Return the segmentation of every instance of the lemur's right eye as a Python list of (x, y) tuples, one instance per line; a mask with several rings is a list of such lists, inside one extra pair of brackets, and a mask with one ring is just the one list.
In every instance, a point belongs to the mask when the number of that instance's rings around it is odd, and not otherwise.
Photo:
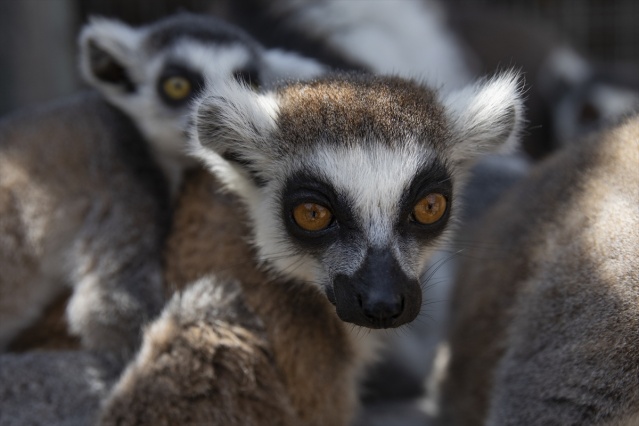
[(166, 96), (175, 101), (181, 100), (187, 97), (191, 94), (192, 90), (192, 86), (190, 81), (186, 78), (181, 76), (173, 76), (164, 80), (162, 84), (162, 89), (166, 95)]
[(314, 232), (326, 229), (332, 222), (333, 215), (329, 209), (319, 204), (313, 203), (303, 203), (296, 206), (293, 210), (293, 217), (297, 225), (304, 230)]

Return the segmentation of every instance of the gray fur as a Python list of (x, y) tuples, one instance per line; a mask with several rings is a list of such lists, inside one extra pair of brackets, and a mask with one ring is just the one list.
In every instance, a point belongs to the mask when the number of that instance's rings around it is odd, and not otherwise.
[(48, 425), (63, 426), (86, 426), (95, 422), (101, 401), (106, 395), (117, 376), (118, 363), (107, 357), (87, 352), (33, 352), (25, 354), (0, 354), (0, 426)]
[(486, 216), (475, 241), (482, 242), (469, 252), (462, 267), (452, 308), (453, 316), (450, 337), (452, 356), (443, 398), (444, 409), (443, 424), (470, 425), (637, 425), (639, 409), (639, 346), (635, 337), (639, 319), (639, 273), (637, 269), (639, 251), (639, 167), (639, 119), (634, 117), (616, 127), (563, 150), (535, 170)]
[(128, 352), (137, 344), (140, 325), (158, 313), (162, 304), (161, 249), (169, 223), (169, 204), (163, 177), (133, 124), (119, 112), (94, 95), (82, 95), (54, 105), (5, 119), (0, 125), (0, 178), (2, 243), (0, 247), (0, 291), (2, 344), (6, 345), (20, 330), (36, 320), (46, 306), (69, 286), (75, 289), (68, 307), (68, 318), (71, 331), (79, 334), (85, 347)]

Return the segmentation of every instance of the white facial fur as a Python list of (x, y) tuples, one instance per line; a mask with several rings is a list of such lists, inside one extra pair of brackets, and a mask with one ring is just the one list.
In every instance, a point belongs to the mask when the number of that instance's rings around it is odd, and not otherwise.
[[(271, 184), (261, 190), (249, 201), (255, 227), (255, 240), (263, 260), (270, 261), (276, 269), (323, 287), (339, 274), (352, 275), (363, 263), (369, 248), (377, 248), (391, 251), (408, 277), (418, 278), (427, 259), (432, 252), (432, 246), (424, 247), (415, 242), (397, 238), (395, 224), (401, 219), (399, 208), (401, 200), (414, 177), (429, 164), (434, 153), (420, 150), (418, 144), (407, 144), (398, 149), (392, 149), (381, 143), (368, 143), (347, 147), (328, 147), (319, 143), (317, 148), (305, 156), (278, 162)], [(319, 258), (300, 251), (290, 239), (285, 237), (287, 232), (282, 222), (281, 208), (277, 201), (287, 178), (299, 171), (304, 171), (332, 184), (336, 190), (351, 201), (355, 220), (362, 228), (361, 240), (349, 245), (336, 244)]]

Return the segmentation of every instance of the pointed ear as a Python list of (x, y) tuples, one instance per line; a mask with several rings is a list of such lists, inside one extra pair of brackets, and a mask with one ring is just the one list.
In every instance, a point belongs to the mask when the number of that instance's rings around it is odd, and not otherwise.
[(136, 89), (131, 73), (136, 59), (136, 51), (139, 45), (140, 31), (118, 21), (104, 18), (91, 18), (90, 22), (84, 27), (79, 38), (80, 56), (80, 66), (83, 76), (87, 82), (101, 91), (115, 89), (128, 93), (133, 93)]
[(212, 168), (216, 168), (221, 157), (241, 168), (253, 178), (259, 179), (260, 171), (268, 167), (273, 154), (269, 139), (276, 127), (276, 122), (279, 109), (276, 95), (272, 93), (257, 93), (251, 88), (232, 79), (208, 81), (206, 91), (196, 104), (194, 110), (194, 126), (192, 130), (191, 153), (205, 162)]
[(453, 162), (460, 164), (475, 160), (480, 155), (491, 152), (510, 152), (517, 148), (519, 136), (524, 123), (523, 112), (523, 102), (521, 78), (517, 72), (509, 71), (487, 80), (481, 81), (451, 94), (442, 99), (446, 113), (451, 123), (454, 136), (450, 148), (451, 155)]
[(265, 68), (263, 72), (263, 79), (267, 86), (284, 79), (295, 80), (308, 80), (322, 75), (329, 71), (327, 67), (313, 59), (302, 56), (295, 53), (286, 51), (279, 49), (270, 49), (264, 51), (263, 58), (264, 58)]

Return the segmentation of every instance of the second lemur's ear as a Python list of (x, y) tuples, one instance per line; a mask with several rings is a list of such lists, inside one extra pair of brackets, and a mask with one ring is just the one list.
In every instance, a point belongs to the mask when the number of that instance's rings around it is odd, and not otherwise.
[(266, 171), (272, 163), (273, 154), (270, 142), (270, 137), (276, 128), (276, 122), (279, 109), (277, 98), (274, 93), (257, 93), (249, 87), (232, 79), (206, 82), (207, 89), (196, 104), (194, 110), (194, 123), (191, 140), (191, 152), (214, 169), (218, 163), (219, 156), (258, 179), (260, 174)]
[(136, 88), (132, 74), (137, 58), (135, 53), (138, 49), (140, 38), (140, 31), (118, 21), (104, 18), (91, 18), (90, 22), (84, 27), (79, 38), (80, 56), (80, 66), (83, 76), (87, 82), (99, 90), (117, 90), (127, 93), (135, 92)]
[(480, 155), (491, 152), (509, 152), (517, 148), (520, 133), (524, 123), (523, 110), (523, 100), (521, 78), (517, 72), (509, 71), (487, 80), (481, 81), (458, 91), (447, 95), (441, 100), (445, 108), (445, 112), (452, 126), (453, 138), (451, 142), (450, 151), (452, 161), (459, 164), (474, 160)]

